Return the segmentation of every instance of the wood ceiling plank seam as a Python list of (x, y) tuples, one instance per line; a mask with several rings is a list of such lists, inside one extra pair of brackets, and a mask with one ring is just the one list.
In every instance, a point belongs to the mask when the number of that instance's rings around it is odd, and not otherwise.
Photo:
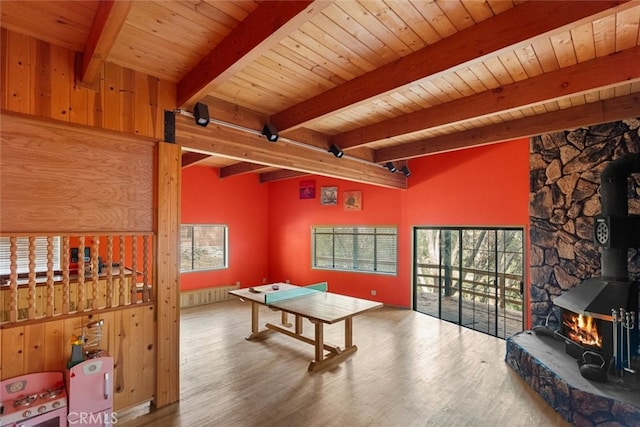
[[(157, 38), (156, 45), (160, 41), (165, 42), (169, 42), (175, 45), (179, 45), (183, 48), (202, 56), (206, 55), (210, 51), (231, 31), (227, 28), (205, 27), (193, 22), (190, 22), (171, 14), (169, 11), (163, 14), (158, 13), (158, 8), (147, 8), (142, 5), (148, 4), (152, 5), (155, 3), (143, 1), (144, 2), (134, 2), (134, 6), (127, 20), (127, 27), (137, 29), (139, 33), (147, 34), (151, 33), (153, 38)], [(175, 28), (182, 29), (176, 33)]]
[(543, 70), (546, 73), (554, 71), (560, 69), (560, 64), (559, 64), (553, 47), (551, 41), (548, 37), (545, 37), (533, 40), (531, 44)]
[[(331, 62), (340, 63), (345, 62), (344, 68), (353, 74), (358, 75), (374, 70), (375, 66), (369, 62), (333, 36), (331, 32), (325, 27), (324, 31), (316, 24), (320, 20), (321, 14), (314, 20), (306, 23), (299, 28), (306, 36), (316, 41), (319, 45), (323, 46), (328, 50), (332, 52), (332, 54), (341, 60)], [(328, 19), (323, 20), (328, 22)]]
[(623, 85), (622, 86), (618, 86), (614, 87), (615, 97), (620, 97), (631, 94), (631, 86), (629, 85)]
[[(362, 27), (358, 22), (352, 19), (349, 15), (339, 8), (337, 2), (335, 5), (324, 10), (323, 14), (336, 25), (342, 29), (342, 31), (350, 36), (343, 43), (347, 46), (351, 43), (362, 50), (365, 46), (367, 54), (361, 54), (365, 59), (375, 65), (376, 69), (380, 66), (389, 62), (389, 56), (398, 57), (394, 52), (389, 52), (386, 48), (378, 39), (373, 37), (366, 28)], [(341, 33), (342, 37), (345, 34)]]
[(526, 73), (529, 78), (538, 76), (544, 73), (544, 72), (532, 45), (528, 45), (520, 48), (517, 48), (514, 52), (518, 58)]
[(477, 23), (493, 17), (494, 13), (490, 6), (487, 2), (482, 1), (482, 2), (474, 0), (462, 0), (461, 2), (463, 6), (467, 11), (473, 20)]
[(255, 62), (260, 63), (263, 61), (268, 61), (275, 63), (289, 74), (293, 78), (306, 81), (310, 85), (312, 84), (325, 90), (335, 87), (336, 83), (330, 78), (336, 75), (332, 73), (324, 67), (317, 64), (307, 67), (294, 59), (303, 57), (296, 52), (293, 52), (287, 55), (284, 55), (273, 49), (271, 49)]
[[(446, 102), (453, 100), (459, 99), (465, 96), (459, 91), (445, 79), (441, 76), (429, 80), (436, 87), (437, 87), (441, 94), (445, 95), (449, 99)], [(443, 96), (439, 98), (444, 99)]]
[(476, 23), (462, 3), (458, 0), (448, 0), (439, 2), (438, 5), (445, 15), (456, 29), (458, 32), (468, 28)]
[(444, 80), (453, 88), (464, 97), (469, 96), (476, 94), (476, 93), (467, 82), (462, 79), (461, 75), (456, 72), (451, 73), (443, 75), (442, 78)]
[[(236, 9), (233, 14), (229, 14), (223, 6), (235, 3), (233, 2), (226, 2), (220, 1), (212, 3), (201, 1), (194, 6), (196, 11), (215, 22), (220, 26), (227, 28), (229, 32), (238, 25), (239, 22), (246, 18), (250, 12), (245, 11), (241, 9)], [(255, 3), (253, 10), (257, 5)]]
[(346, 61), (342, 61), (349, 69), (346, 68), (337, 63), (331, 61), (320, 54), (308, 48), (304, 43), (300, 43), (292, 37), (287, 37), (280, 42), (281, 45), (321, 67), (325, 68), (343, 80), (348, 81), (357, 76), (352, 72), (360, 70), (354, 70), (353, 63)]
[[(199, 53), (191, 50), (173, 41), (167, 40), (162, 40), (137, 28), (131, 28), (127, 31), (120, 34), (118, 43), (112, 50), (112, 52), (122, 52), (125, 56), (128, 52), (132, 52), (136, 55), (140, 56), (139, 60), (149, 60), (155, 63), (162, 62), (168, 62), (169, 57), (173, 62), (177, 62), (188, 66), (196, 63), (200, 57)], [(143, 68), (151, 70), (146, 74), (153, 75), (153, 67), (145, 64)], [(141, 64), (137, 63), (138, 67), (130, 67), (139, 69)], [(184, 68), (184, 65), (179, 66)]]
[(599, 91), (600, 99), (602, 100), (606, 100), (613, 99), (615, 96), (615, 91), (613, 87), (609, 88), (606, 88)]
[[(465, 69), (461, 69), (456, 71), (455, 73), (475, 94), (483, 92), (489, 89), (484, 83), (469, 67)], [(497, 85), (497, 82), (494, 83)]]
[(319, 44), (315, 44), (315, 49), (309, 45), (317, 43), (314, 39), (308, 37), (303, 33), (299, 34), (293, 34), (281, 41), (280, 45), (285, 46), (292, 51), (297, 53), (301, 56), (318, 66), (329, 70), (341, 79), (345, 81), (350, 80), (357, 76), (353, 71), (363, 73), (360, 69), (353, 69), (353, 63), (343, 59), (332, 51)]
[(440, 100), (434, 96), (424, 87), (420, 84), (415, 84), (410, 86), (409, 86), (408, 90), (414, 93), (423, 100), (423, 102), (427, 103), (429, 108), (441, 104)]
[(500, 86), (504, 86), (513, 83), (513, 79), (505, 67), (500, 60), (498, 56), (494, 57), (488, 58), (483, 61), (483, 62), (487, 69), (498, 82)]
[(381, 1), (364, 1), (360, 2), (353, 2), (354, 8), (357, 12), (356, 16), (365, 27), (371, 28), (375, 29), (374, 33), (376, 37), (391, 49), (400, 57), (407, 55), (421, 49), (424, 45), (420, 39), (400, 20), (395, 15), (388, 6)]
[(576, 107), (579, 106), (584, 105), (586, 104), (586, 100), (584, 96), (585, 95), (577, 95), (569, 98), (572, 107)]
[(574, 28), (570, 32), (572, 41), (577, 62), (584, 62), (596, 58), (595, 46), (592, 23), (587, 23)]
[(640, 6), (637, 8), (626, 10), (616, 14), (616, 51), (623, 50), (638, 45), (638, 36), (640, 24)]
[[(270, 115), (280, 110), (290, 104), (290, 100), (284, 97), (281, 93), (272, 91), (268, 88), (261, 86), (257, 86), (252, 82), (253, 78), (242, 73), (238, 73), (224, 85), (232, 83), (239, 88), (240, 92), (232, 93), (234, 101), (233, 102), (241, 106), (255, 110), (262, 113)], [(216, 91), (216, 95), (224, 92), (220, 86)], [(240, 94), (242, 98), (236, 98)]]
[(272, 57), (285, 58), (283, 60), (293, 63), (302, 68), (308, 71), (312, 71), (315, 78), (328, 81), (333, 86), (334, 86), (344, 83), (346, 80), (325, 67), (314, 63), (306, 58), (298, 52), (292, 51), (287, 47), (282, 44), (279, 44), (269, 51), (265, 53), (265, 56)]
[(417, 92), (423, 93), (418, 87), (414, 85), (415, 86), (410, 86), (393, 93), (400, 93), (408, 99), (409, 99), (412, 104), (416, 106), (416, 108), (421, 109), (428, 108), (432, 106), (432, 105), (425, 97), (419, 96)]
[(565, 68), (577, 64), (577, 58), (576, 58), (570, 31), (566, 31), (561, 33), (550, 36), (550, 40), (560, 68)]
[(600, 97), (599, 91), (595, 91), (597, 92), (592, 92), (585, 94), (585, 99), (587, 104), (588, 103), (597, 102), (601, 100)]
[(406, 91), (400, 91), (389, 94), (389, 97), (393, 99), (395, 107), (399, 110), (404, 114), (407, 114), (418, 110), (424, 108), (422, 105), (418, 105), (410, 98), (406, 96)]
[[(281, 97), (288, 100), (289, 105), (291, 105), (304, 100), (303, 93), (306, 91), (313, 93), (321, 93), (320, 89), (300, 80), (293, 79), (285, 75), (273, 70), (264, 69), (256, 67), (254, 62), (253, 66), (246, 67), (238, 76), (252, 83), (254, 87), (259, 87), (274, 93), (279, 93)], [(271, 76), (271, 78), (265, 78), (265, 76)]]
[(384, 53), (381, 55), (389, 62), (396, 60), (412, 52), (410, 48), (381, 22), (364, 7), (362, 2), (354, 1), (336, 3), (350, 16), (350, 22), (356, 22), (365, 29), (368, 34), (370, 39), (369, 43), (373, 43), (376, 47), (376, 51)]
[(596, 56), (599, 57), (608, 55), (616, 51), (616, 20), (615, 15), (611, 15), (592, 21)]
[(491, 8), (495, 16), (496, 15), (505, 12), (510, 9), (514, 7), (514, 2), (498, 0), (487, 0), (487, 2)]
[(512, 80), (516, 82), (524, 80), (529, 77), (515, 52), (516, 51), (510, 51), (497, 55), (500, 62), (507, 71)]
[(172, 1), (147, 2), (143, 1), (140, 6), (150, 11), (150, 16), (159, 16), (165, 19), (175, 19), (180, 28), (192, 29), (196, 32), (203, 28), (206, 34), (207, 29), (213, 28), (221, 30), (221, 35), (224, 36), (228, 35), (230, 29), (226, 28), (222, 31), (222, 25), (196, 9), (196, 3), (191, 3), (183, 1)]
[(453, 100), (430, 80), (421, 82), (420, 86), (428, 93), (433, 105), (435, 106), (452, 101)]
[(209, 0), (204, 0), (203, 3), (209, 4), (238, 21), (241, 21), (258, 7), (259, 2), (253, 1), (235, 0), (231, 1)]
[(422, 16), (416, 9), (411, 2), (404, 0), (385, 0), (386, 4), (393, 9), (400, 19), (402, 19), (406, 24), (415, 34), (419, 36), (425, 45), (433, 44), (441, 40), (442, 38), (438, 33)]
[(457, 30), (436, 2), (412, 1), (417, 10), (423, 17), (435, 30), (442, 39), (446, 38), (458, 32)]
[[(339, 53), (343, 51), (350, 52), (345, 56), (359, 68), (366, 71), (371, 71), (375, 69), (383, 63), (382, 59), (368, 46), (348, 31), (339, 25), (324, 13), (317, 15), (311, 22), (322, 32), (323, 31), (330, 35), (333, 40), (343, 48), (335, 50)], [(376, 61), (371, 61), (372, 57)]]
[(385, 26), (387, 30), (400, 40), (412, 53), (424, 47), (425, 45), (424, 41), (396, 14), (394, 10), (382, 1), (377, 2), (365, 1), (361, 3), (363, 7), (367, 9), (369, 13), (377, 18), (379, 22)]

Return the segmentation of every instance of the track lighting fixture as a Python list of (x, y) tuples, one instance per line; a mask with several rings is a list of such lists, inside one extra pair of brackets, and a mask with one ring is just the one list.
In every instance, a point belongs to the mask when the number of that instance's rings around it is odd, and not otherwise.
[(195, 123), (200, 126), (206, 127), (210, 123), (210, 119), (208, 111), (208, 106), (205, 104), (199, 102), (195, 104), (194, 113)]
[(391, 162), (387, 162), (385, 165), (388, 170), (392, 173), (396, 172), (397, 170), (393, 163)]
[(338, 145), (332, 144), (328, 150), (328, 152), (332, 153), (335, 157), (340, 158), (344, 155), (343, 151), (337, 146)]
[(266, 136), (267, 140), (271, 142), (275, 142), (278, 140), (279, 136), (277, 131), (275, 127), (271, 124), (265, 124), (263, 128), (262, 135)]
[(411, 175), (411, 171), (409, 170), (408, 165), (404, 165), (401, 169), (402, 173), (406, 176), (404, 177), (409, 177)]

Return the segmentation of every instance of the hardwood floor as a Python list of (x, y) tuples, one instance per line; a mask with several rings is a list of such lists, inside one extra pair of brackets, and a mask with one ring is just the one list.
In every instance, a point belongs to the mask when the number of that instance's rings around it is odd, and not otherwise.
[[(354, 318), (354, 341), (359, 350), (342, 364), (328, 371), (310, 374), (306, 369), (314, 353), (312, 346), (275, 332), (261, 341), (247, 341), (243, 338), (250, 332), (250, 306), (236, 300), (181, 310), (181, 402), (158, 410), (140, 407), (118, 415), (118, 426), (428, 426), (563, 426), (568, 425), (504, 363), (505, 341), (408, 310), (384, 307)], [(325, 341), (343, 346), (343, 323), (325, 327)], [(261, 307), (261, 324), (267, 321), (277, 322), (280, 314)], [(311, 322), (304, 326), (308, 334), (312, 334)]]

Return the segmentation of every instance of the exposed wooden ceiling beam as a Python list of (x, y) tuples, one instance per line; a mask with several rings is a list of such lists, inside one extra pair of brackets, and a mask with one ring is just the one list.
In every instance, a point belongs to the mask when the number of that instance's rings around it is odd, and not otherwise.
[(259, 172), (265, 170), (270, 169), (270, 167), (264, 165), (246, 162), (240, 162), (235, 164), (223, 167), (219, 169), (219, 177), (224, 178), (242, 174), (253, 173)]
[(342, 158), (337, 158), (322, 149), (306, 148), (296, 144), (280, 140), (276, 143), (270, 143), (262, 136), (232, 129), (211, 122), (206, 128), (195, 125), (190, 117), (179, 115), (176, 118), (176, 142), (188, 149), (192, 150), (241, 161), (248, 161), (268, 166), (296, 171), (392, 188), (406, 189), (407, 184), (406, 177), (399, 173), (392, 174), (380, 165), (365, 162), (346, 156)]
[(637, 62), (640, 57), (640, 47), (635, 47), (627, 50), (534, 77), (508, 85), (411, 113), (393, 118), (337, 135), (331, 140), (344, 150), (377, 141), (441, 126), (448, 125), (483, 116), (578, 94), (597, 89), (601, 89), (626, 80), (630, 82), (640, 80), (640, 67)]
[(512, 49), (543, 33), (561, 31), (566, 25), (578, 22), (626, 2), (624, 1), (596, 1), (592, 2), (576, 1), (530, 1), (504, 12), (406, 56), (280, 112), (272, 116), (271, 120), (279, 130), (283, 131), (303, 125), (308, 122), (347, 108), (353, 107), (375, 96), (387, 93), (430, 76), (435, 76), (471, 61), (477, 61), (496, 53), (504, 49)]
[(377, 162), (383, 162), (414, 158), (422, 156), (495, 143), (520, 138), (555, 132), (597, 124), (611, 122), (640, 116), (640, 93), (634, 93), (623, 97), (619, 97), (520, 119), (498, 124), (436, 137), (377, 150), (375, 158)]
[(307, 1), (266, 1), (262, 3), (233, 30), (227, 37), (180, 80), (177, 85), (177, 103), (180, 108), (190, 108), (210, 91), (212, 87), (233, 76), (237, 71), (242, 69), (300, 26), (332, 2), (323, 0)]
[(110, 51), (128, 15), (133, 2), (126, 0), (106, 0), (98, 3), (96, 13), (79, 62), (78, 79), (85, 85), (92, 86), (96, 84), (102, 66)]
[(182, 168), (184, 168), (197, 163), (207, 158), (212, 157), (208, 154), (193, 152), (183, 152), (181, 156), (181, 164)]
[(262, 173), (259, 175), (259, 179), (260, 183), (263, 183), (279, 181), (309, 175), (309, 174), (302, 172), (286, 170), (278, 170), (276, 171)]

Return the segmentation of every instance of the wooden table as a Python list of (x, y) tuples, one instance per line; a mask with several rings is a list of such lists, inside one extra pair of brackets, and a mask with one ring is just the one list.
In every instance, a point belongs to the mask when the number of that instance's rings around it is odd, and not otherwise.
[[(251, 333), (246, 339), (251, 340), (260, 338), (273, 330), (315, 346), (315, 357), (308, 367), (309, 371), (318, 371), (339, 364), (358, 349), (353, 343), (353, 317), (370, 310), (382, 307), (382, 303), (323, 291), (311, 290), (315, 285), (308, 287), (301, 287), (285, 283), (278, 283), (228, 291), (229, 293), (251, 303), (252, 320)], [(345, 325), (344, 334), (344, 349), (324, 342), (324, 324), (331, 324), (344, 321)], [(264, 305), (282, 313), (281, 321), (282, 326), (266, 323), (265, 329), (259, 330), (259, 305)], [(314, 338), (307, 337), (303, 333), (303, 318), (307, 318), (314, 326), (315, 331)], [(292, 326), (288, 321), (288, 314), (295, 315), (295, 321)], [(278, 289), (274, 290), (274, 284)]]

